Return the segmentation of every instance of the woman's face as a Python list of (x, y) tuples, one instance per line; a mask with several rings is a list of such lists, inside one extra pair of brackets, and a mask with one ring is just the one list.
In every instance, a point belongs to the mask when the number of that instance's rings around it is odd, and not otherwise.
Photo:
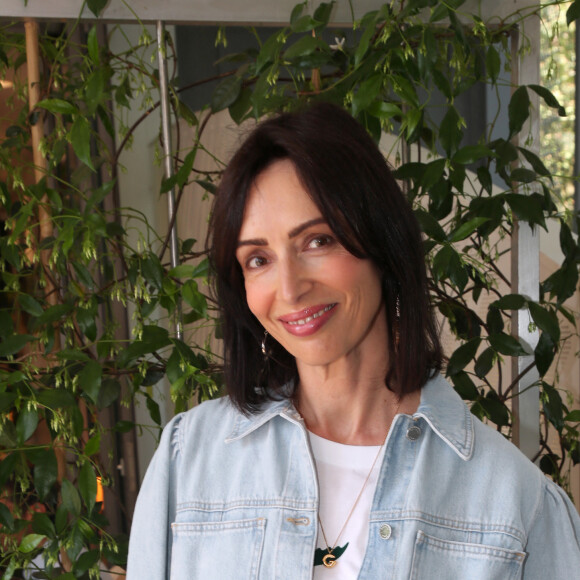
[(243, 270), (248, 306), (263, 326), (297, 361), (298, 365), (326, 365), (364, 353), (366, 349), (382, 349), (377, 352), (386, 352), (387, 330), (378, 269), (368, 260), (356, 258), (339, 243), (319, 210), (302, 186), (292, 163), (286, 159), (272, 164), (258, 176), (248, 198), (241, 229), (236, 257)]

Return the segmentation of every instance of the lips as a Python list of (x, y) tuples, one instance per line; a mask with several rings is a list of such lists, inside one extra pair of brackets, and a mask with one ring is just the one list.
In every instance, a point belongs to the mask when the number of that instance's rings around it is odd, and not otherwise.
[(295, 312), (278, 318), (284, 325), (288, 332), (297, 336), (306, 336), (314, 333), (320, 329), (334, 313), (334, 309), (337, 303), (319, 305), (307, 308), (299, 312)]

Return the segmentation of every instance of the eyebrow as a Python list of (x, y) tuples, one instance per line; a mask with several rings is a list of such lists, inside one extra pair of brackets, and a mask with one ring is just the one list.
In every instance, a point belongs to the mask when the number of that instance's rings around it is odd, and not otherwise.
[[(288, 235), (289, 239), (291, 239), (299, 235), (304, 231), (311, 227), (322, 223), (326, 223), (326, 218), (320, 217), (305, 222), (297, 226), (291, 230)], [(268, 244), (267, 240), (263, 238), (253, 238), (255, 239), (240, 240), (237, 245), (238, 248), (244, 246), (267, 246)]]

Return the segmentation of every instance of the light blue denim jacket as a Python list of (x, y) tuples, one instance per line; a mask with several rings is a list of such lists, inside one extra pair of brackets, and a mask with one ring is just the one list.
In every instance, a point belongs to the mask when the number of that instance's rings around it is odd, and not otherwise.
[[(367, 580), (513, 580), (567, 580), (580, 577), (580, 517), (566, 495), (501, 435), (472, 416), (465, 404), (443, 378), (438, 375), (424, 386), (418, 411), (412, 416), (397, 415), (389, 435), (370, 516), (368, 545), (359, 578)], [(133, 521), (129, 554), (128, 580), (162, 579), (213, 580), (311, 580), (317, 531), (318, 485), (305, 425), (289, 400), (269, 403), (260, 414), (245, 418), (225, 399), (204, 404), (173, 419), (166, 428), (141, 488)]]

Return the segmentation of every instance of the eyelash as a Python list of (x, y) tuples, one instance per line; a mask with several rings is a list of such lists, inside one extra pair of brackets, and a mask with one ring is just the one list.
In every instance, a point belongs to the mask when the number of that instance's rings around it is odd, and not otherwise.
[[(266, 258), (262, 256), (251, 256), (245, 263), (245, 269), (247, 269), (251, 270), (259, 268), (267, 262)], [(256, 266), (257, 265), (252, 265), (252, 262), (256, 261), (257, 260), (263, 261), (263, 264)]]
[(322, 241), (324, 243), (320, 244), (317, 244), (315, 247), (317, 248), (330, 245), (334, 242), (334, 240), (331, 235), (325, 234), (320, 234), (322, 235), (317, 235), (311, 238), (308, 242), (307, 247), (311, 246), (314, 242), (318, 242)]
[[(335, 242), (334, 238), (330, 235), (326, 234), (319, 234), (311, 237), (307, 242), (305, 246), (308, 249), (317, 249), (331, 245)], [(261, 255), (252, 255), (244, 262), (244, 269), (249, 270), (256, 270), (267, 264), (268, 260), (267, 258)], [(259, 264), (255, 264), (256, 261), (262, 262)]]

